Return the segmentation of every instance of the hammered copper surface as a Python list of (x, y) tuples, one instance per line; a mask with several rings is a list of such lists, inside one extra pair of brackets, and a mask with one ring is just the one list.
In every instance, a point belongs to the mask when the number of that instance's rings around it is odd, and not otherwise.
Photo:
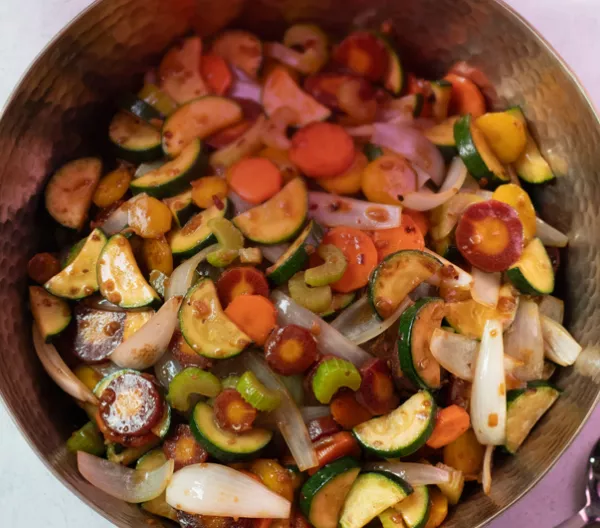
[(19, 86), (0, 123), (0, 297), (4, 311), (0, 323), (0, 393), (31, 445), (62, 481), (118, 526), (139, 526), (148, 520), (140, 510), (111, 498), (87, 484), (76, 472), (74, 458), (65, 452), (64, 441), (82, 417), (73, 403), (45, 376), (32, 349), (25, 298), (25, 263), (35, 249), (49, 243), (48, 220), (38, 208), (40, 192), (48, 175), (63, 162), (74, 157), (103, 151), (113, 95), (139, 81), (140, 75), (174, 39), (190, 30), (192, 21), (205, 35), (231, 22), (270, 37), (279, 37), (286, 24), (298, 20), (315, 20), (338, 36), (356, 26), (372, 26), (390, 17), (395, 22), (405, 63), (437, 76), (456, 60), (466, 60), (486, 73), (497, 89), (496, 105), (522, 104), (555, 171), (566, 174), (539, 196), (543, 217), (571, 235), (566, 274), (561, 288), (568, 304), (570, 329), (586, 348), (576, 366), (560, 372), (557, 383), (565, 392), (516, 457), (504, 459), (496, 465), (491, 497), (478, 493), (454, 510), (445, 526), (468, 528), (480, 526), (523, 494), (549, 468), (573, 438), (597, 400), (599, 391), (600, 252), (598, 248), (600, 188), (600, 126), (591, 106), (568, 71), (539, 38), (506, 7), (489, 0), (103, 0), (88, 10), (64, 31), (39, 58)]

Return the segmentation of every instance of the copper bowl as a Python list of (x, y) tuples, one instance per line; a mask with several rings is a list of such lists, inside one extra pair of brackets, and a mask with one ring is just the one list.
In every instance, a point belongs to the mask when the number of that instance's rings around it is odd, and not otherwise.
[(476, 492), (451, 512), (445, 527), (480, 527), (522, 496), (548, 471), (579, 431), (599, 397), (600, 287), (600, 213), (600, 123), (587, 97), (566, 66), (538, 34), (504, 4), (493, 0), (124, 0), (100, 0), (77, 18), (51, 43), (22, 80), (8, 104), (0, 122), (0, 297), (3, 307), (0, 329), (0, 393), (27, 440), (54, 474), (75, 493), (117, 526), (140, 526), (148, 517), (138, 508), (113, 499), (84, 481), (76, 470), (74, 457), (65, 452), (65, 439), (83, 419), (81, 412), (44, 373), (31, 345), (29, 316), (26, 304), (26, 262), (33, 252), (51, 244), (53, 237), (38, 202), (47, 176), (60, 164), (75, 157), (102, 151), (114, 96), (122, 90), (139, 86), (142, 74), (171, 42), (194, 27), (205, 36), (227, 25), (249, 28), (264, 37), (277, 38), (288, 24), (297, 20), (313, 20), (339, 36), (359, 25), (374, 26), (390, 18), (398, 30), (402, 56), (411, 69), (434, 77), (443, 74), (452, 63), (464, 59), (487, 75), (497, 92), (491, 94), (493, 107), (521, 104), (554, 170), (562, 176), (535, 195), (542, 216), (571, 236), (559, 292), (568, 306), (568, 327), (585, 348), (575, 367), (561, 370), (556, 382), (565, 393), (537, 427), (516, 457), (502, 459), (494, 469), (494, 484), (490, 497)]

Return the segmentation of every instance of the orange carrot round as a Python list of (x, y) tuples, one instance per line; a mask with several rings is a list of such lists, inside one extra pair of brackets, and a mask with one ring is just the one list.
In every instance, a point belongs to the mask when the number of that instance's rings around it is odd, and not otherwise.
[(224, 95), (229, 89), (232, 83), (233, 78), (232, 73), (227, 63), (222, 57), (212, 54), (202, 55), (201, 62), (201, 74), (211, 91), (212, 92), (217, 95)]
[(336, 124), (323, 122), (316, 122), (308, 125), (299, 130), (293, 137), (289, 153), (290, 159), (306, 176), (317, 179), (333, 178), (345, 172), (352, 164), (355, 158), (355, 146), (352, 138), (342, 126)]
[(255, 157), (243, 159), (231, 167), (227, 174), (227, 179), (231, 189), (235, 192), (242, 198), (252, 204), (259, 204), (270, 198), (282, 189), (282, 176), (277, 166), (271, 161), (265, 158)]
[(402, 213), (402, 218), (410, 217), (415, 224), (418, 229), (423, 237), (425, 237), (429, 231), (430, 225), (429, 218), (424, 212), (403, 208)]
[(468, 413), (464, 408), (457, 405), (451, 405), (438, 411), (436, 423), (431, 436), (426, 443), (429, 447), (436, 449), (440, 448), (449, 444), (458, 438), (468, 430), (470, 426), (470, 418)]
[(456, 114), (460, 115), (471, 114), (474, 119), (486, 113), (486, 105), (484, 97), (475, 83), (468, 79), (452, 73), (449, 73), (443, 78), (452, 84), (452, 92), (449, 112), (451, 115)]
[(364, 232), (354, 228), (340, 226), (332, 229), (326, 234), (323, 240), (322, 244), (331, 244), (340, 249), (346, 258), (348, 263), (346, 270), (342, 278), (331, 285), (332, 289), (338, 292), (347, 293), (365, 286), (368, 282), (369, 276), (377, 264), (378, 259), (377, 250), (372, 239)]
[[(349, 431), (343, 431), (323, 438), (314, 444), (315, 449), (320, 468), (344, 456), (360, 456), (360, 448), (354, 436)], [(312, 468), (308, 470), (309, 475), (314, 474), (319, 468)]]
[(368, 409), (358, 402), (354, 393), (350, 392), (341, 392), (333, 398), (330, 404), (330, 408), (334, 421), (343, 428), (349, 430), (358, 425), (368, 420), (373, 416)]
[(424, 238), (416, 224), (411, 217), (403, 214), (401, 226), (396, 228), (374, 231), (372, 235), (373, 241), (377, 250), (379, 262), (387, 256), (401, 250), (412, 249), (423, 250), (424, 246)]
[(276, 323), (276, 308), (270, 300), (260, 295), (242, 295), (234, 298), (225, 310), (225, 314), (244, 332), (259, 346), (263, 345)]

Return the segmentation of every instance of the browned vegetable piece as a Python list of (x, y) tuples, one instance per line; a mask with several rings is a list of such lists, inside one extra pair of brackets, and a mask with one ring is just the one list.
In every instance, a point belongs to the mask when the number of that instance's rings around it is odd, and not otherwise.
[(375, 82), (382, 81), (388, 71), (389, 57), (389, 53), (380, 38), (369, 32), (363, 31), (358, 31), (349, 35), (342, 41), (334, 52), (333, 57), (334, 61), (344, 66), (354, 73)]
[(374, 415), (382, 415), (392, 411), (400, 404), (399, 399), (395, 391), (392, 376), (385, 360), (378, 358), (373, 358), (366, 363), (360, 368), (361, 380), (361, 385), (357, 394), (358, 401), (362, 404)]
[(87, 363), (98, 363), (104, 361), (121, 342), (123, 338), (124, 324), (126, 316), (125, 312), (118, 312), (99, 310), (94, 309), (81, 304), (75, 304), (74, 311), (75, 325), (73, 334), (74, 338), (71, 344), (73, 353), (80, 359)]
[(141, 435), (125, 435), (114, 432), (108, 428), (100, 414), (100, 409), (97, 409), (95, 420), (99, 429), (107, 442), (123, 445), (123, 446), (135, 448), (144, 446), (148, 444), (155, 443), (159, 438), (151, 432)]
[(62, 270), (58, 259), (50, 253), (45, 252), (43, 253), (39, 253), (33, 256), (29, 261), (27, 267), (28, 274), (31, 279), (39, 284), (43, 284)]
[(142, 258), (140, 264), (142, 269), (146, 274), (153, 270), (158, 270), (170, 277), (173, 270), (173, 258), (170, 246), (165, 237), (161, 236), (157, 238), (144, 239), (141, 251)]
[(255, 524), (253, 519), (244, 518), (234, 519), (230, 517), (220, 517), (195, 514), (191, 514), (180, 510), (176, 510), (177, 519), (182, 528), (252, 528)]
[(109, 430), (120, 435), (141, 436), (147, 434), (162, 418), (164, 410), (164, 403), (153, 379), (147, 375), (142, 375), (132, 372), (125, 372), (112, 380), (101, 394), (99, 406), (100, 419)]
[(214, 407), (215, 419), (217, 423), (222, 429), (237, 433), (241, 433), (251, 430), (257, 415), (257, 410), (245, 401), (237, 390), (233, 389), (226, 389), (217, 396), (214, 402)]
[(233, 299), (240, 295), (261, 295), (265, 297), (269, 297), (269, 289), (267, 281), (263, 273), (255, 268), (247, 266), (238, 266), (226, 270), (219, 278), (216, 284), (217, 292), (223, 308), (226, 308)]
[(168, 459), (174, 459), (175, 471), (188, 465), (205, 462), (208, 458), (208, 454), (205, 450), (195, 439), (189, 425), (185, 424), (181, 424), (176, 427), (174, 432), (166, 439), (163, 445), (163, 450)]
[(447, 465), (459, 470), (466, 474), (475, 475), (481, 471), (485, 451), (485, 447), (478, 442), (473, 429), (469, 429), (458, 438), (443, 448), (443, 462)]
[(210, 359), (200, 355), (193, 350), (185, 340), (178, 329), (174, 333), (169, 345), (168, 349), (172, 354), (181, 364), (185, 368), (192, 366), (195, 366), (207, 370), (212, 368), (213, 363)]
[(285, 375), (301, 374), (307, 370), (317, 359), (317, 353), (316, 340), (310, 331), (305, 328), (295, 325), (287, 325), (277, 329), (271, 333), (264, 346), (265, 354), (265, 358), (270, 367), (280, 374)]
[(280, 495), (290, 501), (293, 501), (294, 495), (294, 483), (289, 471), (280, 465), (276, 460), (268, 459), (258, 459), (252, 463), (249, 470), (260, 478), (264, 485), (274, 492)]
[(331, 435), (341, 430), (339, 426), (331, 416), (327, 416), (311, 420), (307, 425), (307, 427), (310, 439), (314, 442), (325, 436)]

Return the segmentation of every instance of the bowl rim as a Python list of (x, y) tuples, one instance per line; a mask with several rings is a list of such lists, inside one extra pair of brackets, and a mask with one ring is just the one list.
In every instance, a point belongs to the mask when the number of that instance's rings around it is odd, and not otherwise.
[[(496, 4), (514, 22), (530, 32), (544, 50), (549, 53), (555, 59), (561, 70), (571, 81), (581, 94), (596, 121), (596, 125), (600, 128), (600, 106), (596, 105), (584, 84), (562, 56), (537, 28), (514, 8), (503, 0), (488, 0), (491, 4)], [(15, 101), (22, 85), (31, 73), (34, 66), (38, 65), (46, 54), (71, 28), (75, 24), (85, 17), (99, 5), (108, 0), (94, 0), (90, 4), (74, 16), (45, 44), (18, 79), (0, 110), (0, 121), (3, 119), (8, 109)], [(0, 400), (4, 405), (12, 422), (37, 457), (59, 482), (85, 504), (111, 523), (115, 523), (110, 513), (94, 504), (83, 492), (63, 478), (58, 471), (50, 462), (37, 448), (26, 431), (16, 418), (4, 394), (4, 388), (0, 385)], [(588, 410), (575, 431), (560, 451), (548, 465), (513, 499), (493, 514), (487, 519), (473, 528), (481, 528), (507, 511), (523, 499), (549, 472), (571, 446), (573, 442), (579, 435), (600, 401), (600, 390), (596, 393), (593, 403)]]

